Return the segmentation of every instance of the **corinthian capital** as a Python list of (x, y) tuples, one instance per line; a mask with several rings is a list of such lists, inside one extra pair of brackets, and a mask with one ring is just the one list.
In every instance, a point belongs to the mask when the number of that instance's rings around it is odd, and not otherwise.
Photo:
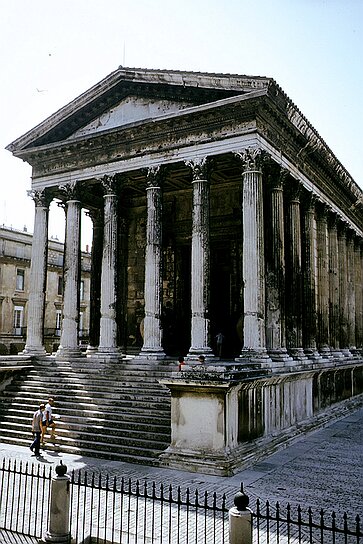
[(58, 188), (61, 193), (66, 200), (66, 201), (73, 200), (80, 200), (80, 195), (79, 186), (77, 182), (78, 181), (73, 181), (66, 184), (60, 185), (59, 184)]
[(48, 189), (43, 189), (39, 191), (33, 190), (29, 190), (27, 191), (27, 195), (32, 198), (34, 202), (37, 207), (49, 207), (50, 204), (53, 198)]
[(250, 171), (259, 170), (262, 168), (262, 164), (265, 158), (265, 155), (259, 147), (253, 147), (243, 149), (234, 153), (234, 154), (239, 160), (242, 164), (244, 171)]
[(209, 162), (206, 156), (202, 158), (194, 159), (193, 160), (185, 161), (185, 164), (192, 170), (193, 181), (204, 180), (208, 180), (209, 176)]
[(159, 165), (157, 166), (149, 167), (146, 171), (146, 184), (147, 188), (157, 187), (161, 189), (164, 177), (164, 169)]
[(117, 185), (118, 187), (117, 180), (118, 182), (116, 173), (115, 175), (105, 175), (101, 178), (99, 180), (106, 195), (115, 195), (117, 192)]

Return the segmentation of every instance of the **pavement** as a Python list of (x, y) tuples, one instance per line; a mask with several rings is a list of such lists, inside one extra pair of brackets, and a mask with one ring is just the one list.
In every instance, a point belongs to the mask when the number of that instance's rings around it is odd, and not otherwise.
[(347, 511), (349, 517), (363, 514), (363, 406), (350, 413), (296, 440), (293, 444), (278, 452), (273, 454), (230, 477), (212, 476), (177, 470), (126, 463), (44, 450), (39, 458), (31, 454), (29, 448), (0, 443), (0, 463), (7, 459), (55, 467), (61, 461), (67, 466), (68, 472), (82, 470), (142, 481), (154, 481), (158, 484), (170, 485), (193, 491), (197, 488), (200, 494), (206, 492), (211, 493), (216, 492), (217, 496), (226, 494), (228, 506), (233, 506), (233, 497), (240, 489), (242, 482), (245, 493), (249, 495), (252, 509), (257, 497), (264, 502), (268, 500), (273, 504), (278, 500), (282, 506), (289, 503), (293, 506), (300, 504), (305, 511), (309, 506), (316, 512), (322, 509), (329, 513), (333, 511), (340, 515)]

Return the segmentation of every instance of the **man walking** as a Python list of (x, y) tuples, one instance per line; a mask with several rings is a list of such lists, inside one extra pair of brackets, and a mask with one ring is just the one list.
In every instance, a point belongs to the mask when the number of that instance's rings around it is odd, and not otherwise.
[(30, 447), (30, 450), (33, 451), (36, 456), (39, 456), (40, 452), (40, 443), (42, 431), (43, 426), (42, 425), (43, 413), (45, 408), (45, 404), (40, 404), (39, 409), (34, 413), (32, 423), (32, 430), (34, 438), (33, 442)]

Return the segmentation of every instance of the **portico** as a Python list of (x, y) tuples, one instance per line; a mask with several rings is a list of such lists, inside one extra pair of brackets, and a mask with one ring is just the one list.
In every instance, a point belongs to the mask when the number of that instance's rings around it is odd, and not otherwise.
[(8, 146), (9, 150), (33, 166), (32, 193), (36, 206), (34, 233), (40, 232), (32, 253), (32, 295), (29, 301), (29, 315), (36, 316), (37, 326), (29, 320), (26, 353), (40, 354), (44, 351), (42, 332), (44, 266), (48, 236), (47, 217), (50, 201), (55, 198), (64, 202), (66, 218), (65, 280), (62, 333), (57, 357), (69, 360), (80, 355), (78, 339), (81, 208), (88, 210), (94, 222), (91, 311), (94, 317), (87, 356), (115, 360), (130, 352), (147, 361), (162, 360), (184, 354), (190, 361), (202, 354), (211, 359), (216, 357), (215, 335), (224, 334), (223, 358), (271, 370), (306, 368), (362, 354), (362, 267), (363, 219), (362, 192), (309, 123), (272, 79), (119, 68), (98, 84), (25, 135)]

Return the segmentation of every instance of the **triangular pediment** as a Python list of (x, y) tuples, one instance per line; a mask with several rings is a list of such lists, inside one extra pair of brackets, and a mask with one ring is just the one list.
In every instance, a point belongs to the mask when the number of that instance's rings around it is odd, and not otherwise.
[(134, 69), (120, 67), (94, 86), (34, 128), (10, 144), (7, 149), (15, 154), (24, 150), (80, 137), (168, 114), (174, 114), (188, 107), (206, 105), (227, 98), (267, 88), (271, 81), (271, 78), (237, 75), (200, 73), (162, 70)]
[(182, 102), (180, 101), (153, 99), (137, 96), (127, 96), (110, 109), (103, 113), (85, 126), (78, 129), (68, 138), (69, 140), (115, 128), (127, 125), (140, 121), (159, 117), (166, 114), (175, 113), (192, 105), (189, 101)]

